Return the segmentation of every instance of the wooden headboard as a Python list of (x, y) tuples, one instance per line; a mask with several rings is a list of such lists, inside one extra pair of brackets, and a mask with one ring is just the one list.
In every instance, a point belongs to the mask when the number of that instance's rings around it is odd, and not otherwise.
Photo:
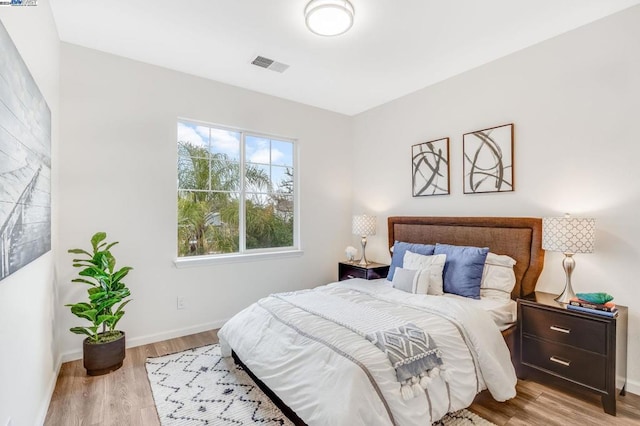
[(482, 247), (488, 247), (492, 253), (508, 255), (517, 261), (514, 269), (516, 277), (516, 284), (511, 295), (513, 299), (524, 296), (534, 292), (537, 280), (543, 268), (544, 262), (544, 252), (541, 247), (542, 237), (542, 220), (538, 218), (488, 217), (418, 217), (397, 216), (388, 218), (388, 231), (389, 247), (391, 248), (396, 240), (411, 243), (432, 244), (436, 243)]

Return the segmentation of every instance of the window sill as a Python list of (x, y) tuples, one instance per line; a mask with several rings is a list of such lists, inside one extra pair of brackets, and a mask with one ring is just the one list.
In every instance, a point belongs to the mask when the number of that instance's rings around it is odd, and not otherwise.
[(185, 257), (174, 260), (174, 265), (179, 269), (184, 268), (211, 265), (237, 263), (287, 258), (303, 256), (304, 252), (303, 250), (293, 249), (292, 250), (254, 253), (235, 254), (208, 256), (201, 256)]

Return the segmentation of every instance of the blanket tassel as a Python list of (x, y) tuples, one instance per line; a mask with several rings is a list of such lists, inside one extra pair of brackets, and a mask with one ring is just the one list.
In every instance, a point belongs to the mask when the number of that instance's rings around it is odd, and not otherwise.
[(449, 382), (451, 377), (451, 373), (448, 370), (441, 368), (441, 372), (440, 373), (443, 378), (445, 382)]
[(415, 398), (417, 396), (424, 391), (420, 384), (420, 378), (415, 376), (411, 378), (412, 388), (414, 395)]
[(406, 380), (408, 381), (404, 383), (401, 386), (401, 393), (403, 400), (407, 401), (411, 399), (415, 396), (412, 387), (411, 383), (410, 385), (410, 380)]
[(440, 374), (440, 369), (439, 367), (435, 367), (428, 371), (428, 376), (432, 379), (433, 379), (437, 378)]
[(424, 372), (420, 374), (420, 379), (419, 383), (420, 385), (423, 389), (427, 389), (428, 385), (432, 380), (431, 376), (430, 378), (428, 374), (429, 373)]
[(442, 366), (438, 366), (431, 369), (431, 370), (420, 373), (419, 376), (414, 376), (401, 383), (401, 395), (403, 400), (407, 401), (417, 396), (424, 391), (433, 380), (438, 377), (441, 377), (444, 382), (449, 382), (451, 373)]

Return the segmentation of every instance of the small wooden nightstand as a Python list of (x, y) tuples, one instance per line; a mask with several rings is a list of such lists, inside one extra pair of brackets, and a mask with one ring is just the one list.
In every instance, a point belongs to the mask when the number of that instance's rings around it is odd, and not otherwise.
[(338, 275), (340, 281), (355, 278), (361, 278), (369, 280), (373, 279), (384, 278), (387, 276), (389, 269), (389, 265), (375, 263), (371, 263), (366, 266), (362, 266), (355, 263), (343, 262), (339, 262)]
[(628, 308), (618, 305), (618, 317), (609, 317), (569, 310), (554, 300), (556, 295), (540, 292), (536, 292), (530, 296), (518, 300), (518, 311), (520, 376), (526, 376), (528, 372), (534, 371), (557, 377), (578, 386), (600, 394), (604, 411), (609, 414), (616, 415), (616, 387), (624, 396), (626, 384)]

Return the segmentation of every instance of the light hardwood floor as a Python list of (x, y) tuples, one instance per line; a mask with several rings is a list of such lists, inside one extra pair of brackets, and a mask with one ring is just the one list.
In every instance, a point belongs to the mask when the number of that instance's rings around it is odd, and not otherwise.
[[(108, 375), (96, 377), (87, 377), (81, 361), (75, 361), (63, 364), (44, 425), (56, 426), (87, 425), (124, 426), (128, 425), (143, 426), (159, 424), (145, 369), (145, 359), (218, 342), (216, 330), (128, 349), (122, 369)], [(640, 425), (640, 396), (629, 394), (618, 397), (617, 417), (609, 416), (602, 411), (599, 398), (588, 393), (569, 393), (564, 391), (562, 385), (544, 385), (531, 380), (518, 382), (517, 397), (505, 403), (498, 403), (485, 391), (477, 397), (470, 410), (499, 425)]]

